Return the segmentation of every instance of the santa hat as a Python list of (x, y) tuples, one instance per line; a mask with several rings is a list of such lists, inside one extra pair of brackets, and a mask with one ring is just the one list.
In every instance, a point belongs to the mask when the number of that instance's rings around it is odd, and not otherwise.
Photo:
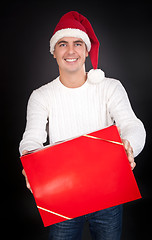
[(98, 63), (99, 42), (90, 23), (87, 18), (75, 11), (71, 11), (62, 16), (53, 33), (53, 35), (50, 41), (50, 52), (53, 54), (56, 43), (62, 38), (65, 37), (73, 37), (80, 38), (85, 42), (87, 49), (88, 50), (92, 65), (95, 71), (91, 70), (88, 74), (88, 78), (90, 78), (90, 82), (95, 83), (99, 82), (104, 76), (104, 72), (99, 69), (97, 69)]

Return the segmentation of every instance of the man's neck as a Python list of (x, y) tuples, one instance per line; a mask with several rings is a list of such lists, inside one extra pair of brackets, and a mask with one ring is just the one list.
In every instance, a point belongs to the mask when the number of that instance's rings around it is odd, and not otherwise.
[(82, 86), (85, 82), (87, 78), (87, 73), (86, 75), (85, 69), (81, 69), (80, 71), (74, 72), (66, 72), (60, 71), (60, 80), (62, 84), (69, 88), (77, 88)]

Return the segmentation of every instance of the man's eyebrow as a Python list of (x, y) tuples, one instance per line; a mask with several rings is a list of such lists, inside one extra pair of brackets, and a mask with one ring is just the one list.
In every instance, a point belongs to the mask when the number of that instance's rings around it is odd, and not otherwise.
[[(57, 43), (58, 45), (62, 43), (63, 43), (67, 44), (68, 42), (69, 41), (62, 40)], [(73, 42), (75, 43), (85, 43), (81, 40), (77, 40), (75, 41)]]
[(85, 43), (81, 40), (77, 40), (75, 41), (73, 42), (75, 43)]
[(62, 40), (57, 43), (58, 45), (62, 43), (66, 43), (67, 44), (69, 42)]

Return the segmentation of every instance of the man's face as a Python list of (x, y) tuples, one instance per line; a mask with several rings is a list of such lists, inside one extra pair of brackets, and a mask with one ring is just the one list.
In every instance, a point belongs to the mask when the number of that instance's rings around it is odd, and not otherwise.
[(61, 71), (65, 71), (70, 73), (78, 71), (83, 67), (84, 67), (85, 60), (88, 55), (88, 52), (85, 43), (81, 40), (83, 39), (72, 37), (65, 37), (61, 39), (56, 43), (54, 53), (54, 58), (56, 58), (58, 64)]

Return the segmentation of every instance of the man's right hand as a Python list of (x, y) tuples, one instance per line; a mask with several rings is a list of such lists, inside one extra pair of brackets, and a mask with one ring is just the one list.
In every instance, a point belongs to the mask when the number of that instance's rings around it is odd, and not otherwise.
[[(28, 179), (24, 169), (22, 171), (23, 176), (24, 175), (26, 183), (27, 188), (31, 191), (32, 194), (32, 192)], [(26, 150), (24, 150), (22, 154), (23, 155), (27, 154), (29, 152)]]

